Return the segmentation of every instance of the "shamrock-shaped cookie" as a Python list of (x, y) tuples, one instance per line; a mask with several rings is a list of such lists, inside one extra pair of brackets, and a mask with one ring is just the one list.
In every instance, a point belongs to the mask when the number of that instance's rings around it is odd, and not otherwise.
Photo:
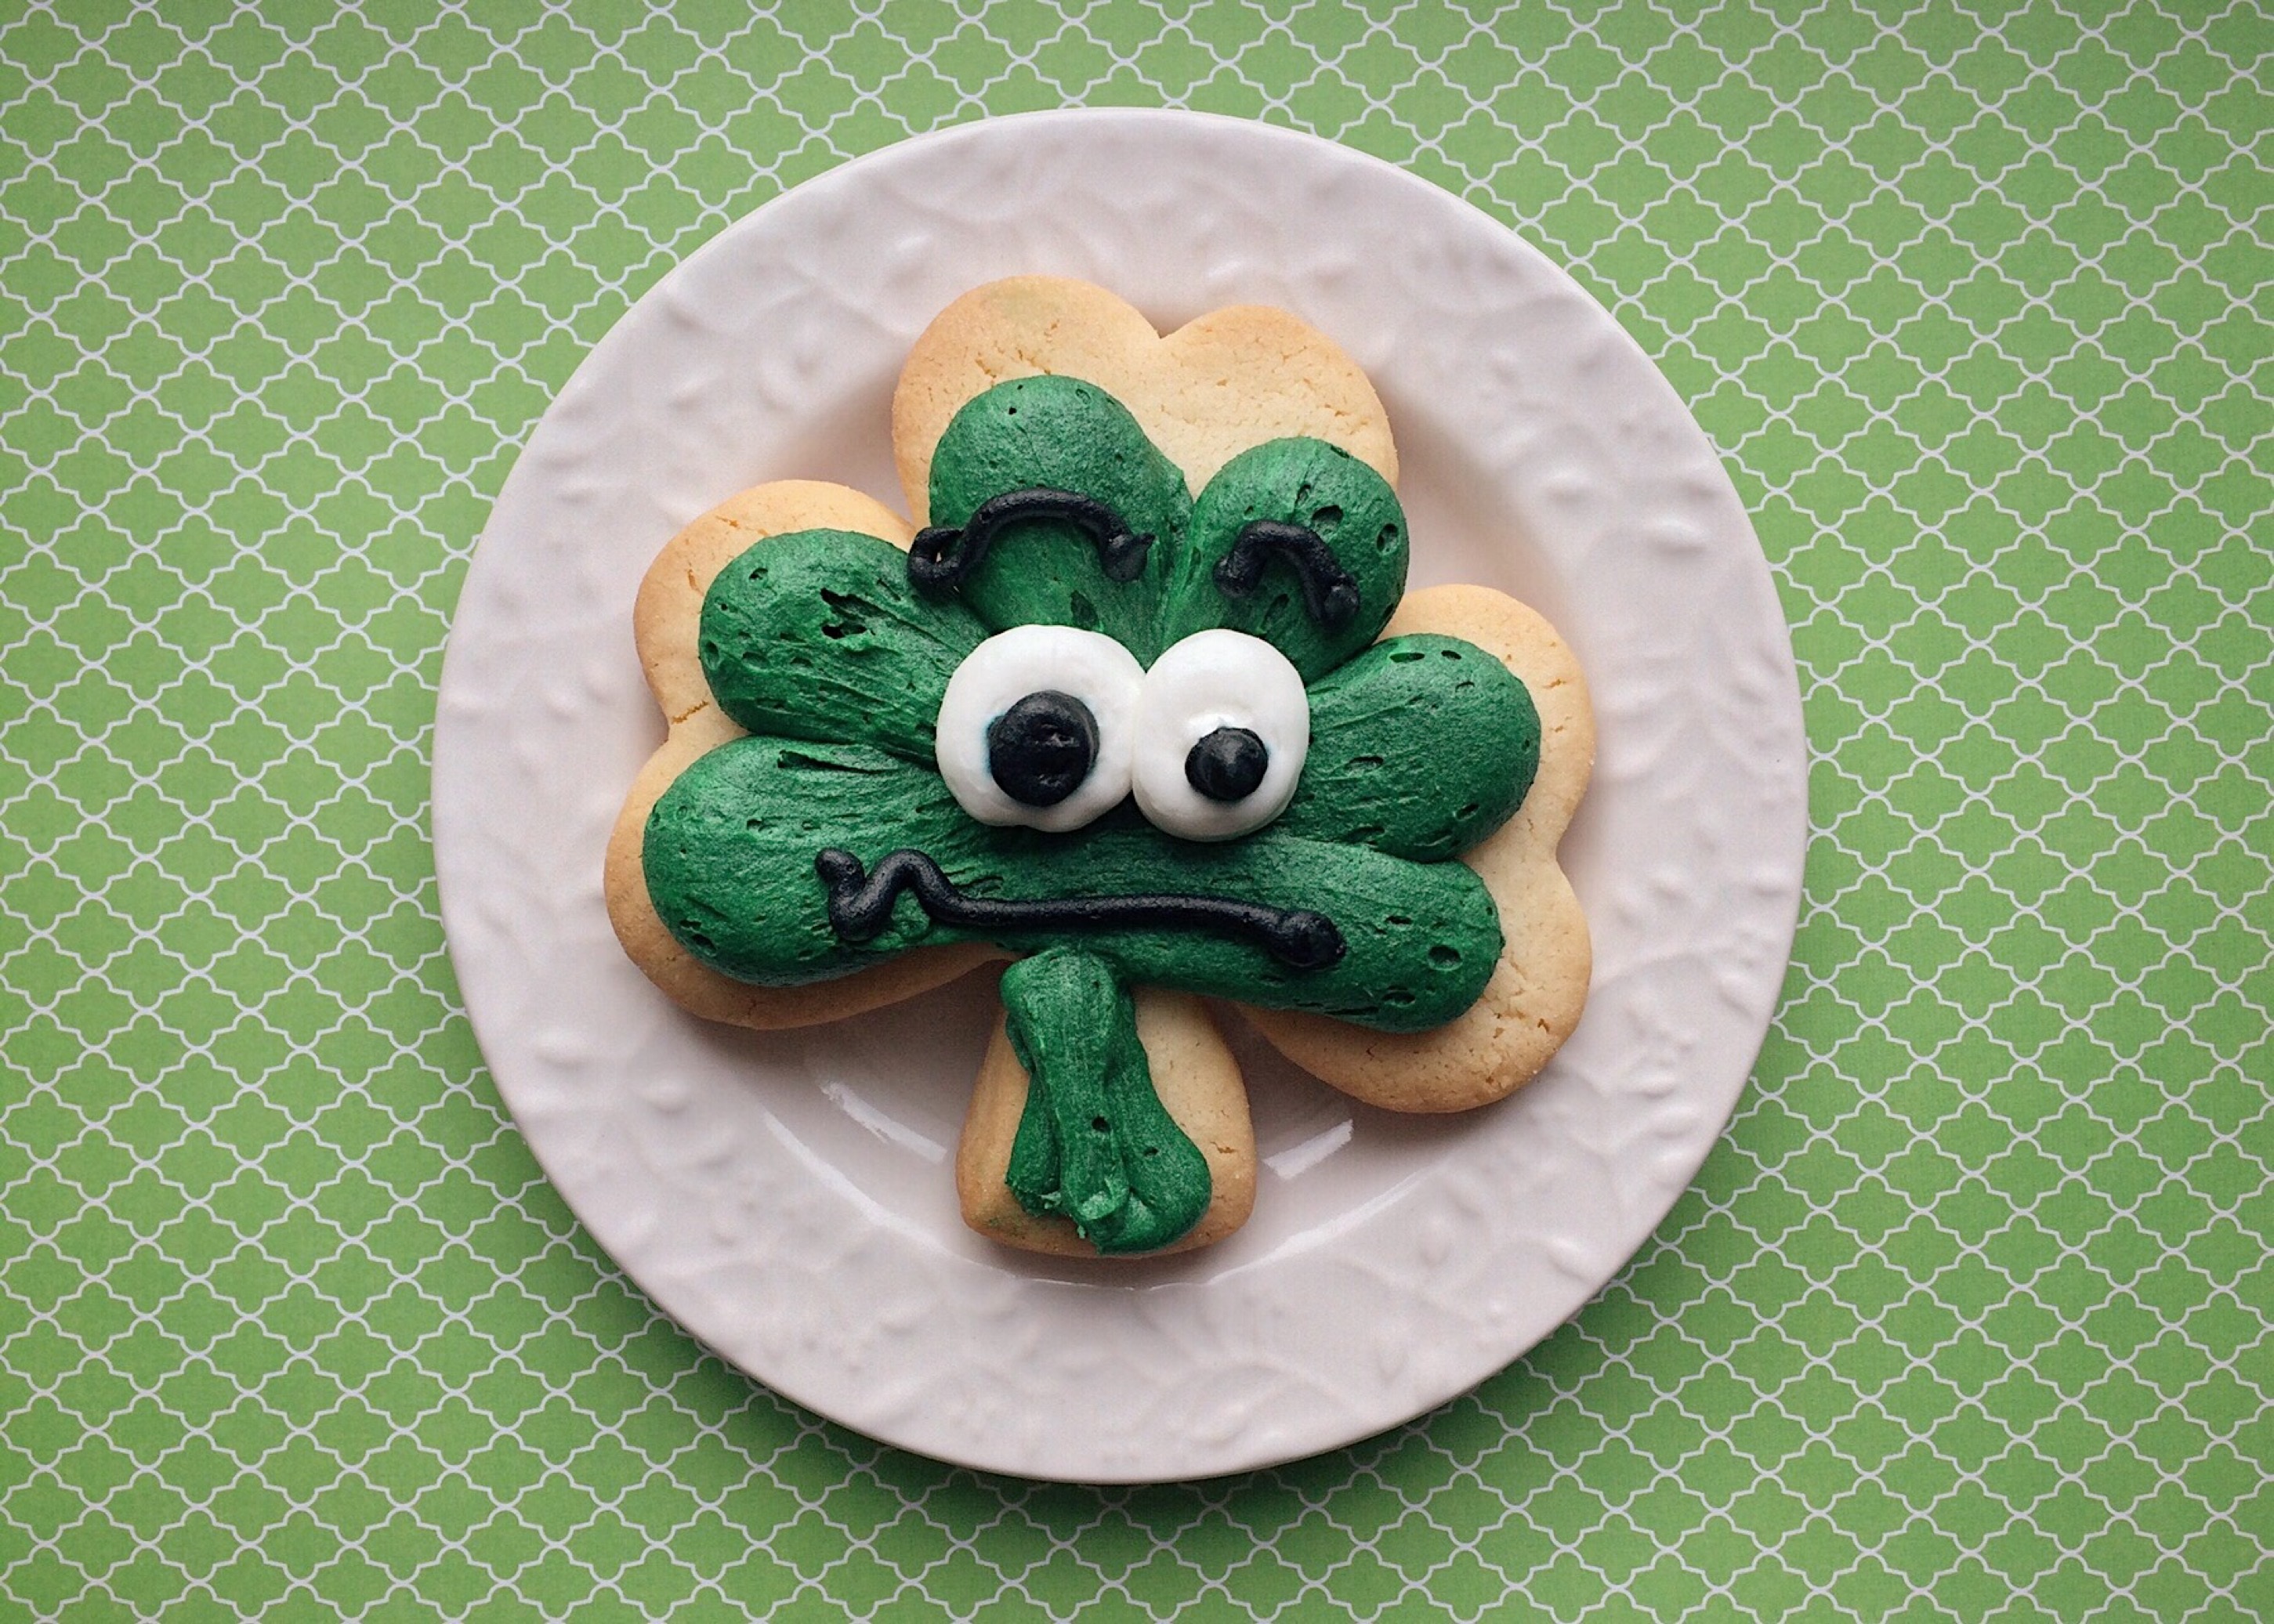
[(986, 1233), (1039, 1250), (1133, 1253), (1205, 1243), (1239, 1226), (1254, 1198), (1254, 1143), (1239, 1072), (1197, 994), (1236, 1001), (1291, 1058), (1361, 1099), (1397, 1109), (1453, 1110), (1500, 1097), (1534, 1074), (1576, 1022), (1588, 977), (1585, 926), (1554, 857), (1593, 756), (1584, 685), (1562, 641), (1522, 605), (1480, 587), (1404, 593), (1409, 541), (1384, 416), (1363, 375), (1319, 334), (1280, 311), (1224, 310), (1162, 338), (1126, 304), (1086, 283), (1021, 277), (967, 294), (918, 341), (894, 400), (895, 450), (920, 532), (842, 486), (763, 485), (704, 516), (667, 546), (641, 589), (636, 630), (670, 735), (631, 791), (611, 845), (607, 894), (620, 937), (646, 974), (693, 1012), (764, 1028), (833, 1019), (908, 996), (1002, 956), (1005, 1020), (983, 1065), (957, 1165), (966, 1218)]

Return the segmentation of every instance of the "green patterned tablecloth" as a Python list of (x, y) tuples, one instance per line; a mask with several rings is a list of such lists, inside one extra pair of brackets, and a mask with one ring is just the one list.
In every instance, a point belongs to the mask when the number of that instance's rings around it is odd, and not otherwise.
[[(2270, 15), (2250, 4), (1719, 7), (1403, 4), (1388, 17), (1222, 0), (797, 0), (771, 11), (503, 1), (456, 8), (0, 2), (0, 1599), (25, 1617), (964, 1618), (994, 1598), (1028, 1615), (1370, 1619), (1428, 1604), (1472, 1618), (1522, 1592), (1547, 1617), (2212, 1619), (2272, 1616), (2274, 1041), (2274, 499), (2270, 499)], [(983, 1477), (872, 1445), (760, 1391), (663, 1321), (572, 1222), (503, 1115), (456, 998), (438, 922), (427, 825), (429, 734), (440, 653), (469, 550), (517, 448), (585, 350), (675, 260), (785, 186), (916, 131), (1065, 102), (1189, 105), (1307, 128), (1397, 161), (1510, 222), (1602, 298), (1693, 403), (1754, 515), (1792, 620), (1813, 745), (1816, 839), (1788, 993), (1736, 1124), (1657, 1237), (1577, 1322), (1449, 1409), (1350, 1450), (1233, 1481), (1105, 1492)]]

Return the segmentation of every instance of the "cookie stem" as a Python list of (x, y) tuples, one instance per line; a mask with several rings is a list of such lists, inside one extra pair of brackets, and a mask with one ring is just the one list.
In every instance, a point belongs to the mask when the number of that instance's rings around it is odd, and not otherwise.
[(1156, 1251), (1187, 1233), (1208, 1210), (1213, 1184), (1206, 1159), (1160, 1103), (1137, 1031), (1132, 996), (1108, 960), (1075, 949), (1054, 948), (1018, 961), (1006, 969), (1001, 984), (1010, 1043), (1030, 1080), (1005, 1182), (1029, 1214), (1065, 1215), (1102, 1253)]

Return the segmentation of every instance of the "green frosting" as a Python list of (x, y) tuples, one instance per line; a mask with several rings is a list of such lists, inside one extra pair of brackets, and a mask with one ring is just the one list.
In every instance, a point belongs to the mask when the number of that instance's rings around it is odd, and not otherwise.
[(1064, 1214), (1103, 1253), (1157, 1250), (1186, 1234), (1207, 1210), (1213, 1193), (1208, 1161), (1163, 1108), (1155, 1092), (1129, 994), (1111, 964), (1094, 954), (1054, 947), (1018, 961), (1005, 970), (1001, 984), (1010, 1043), (1030, 1079), (1028, 1103), (1014, 1139), (1005, 1181), (1027, 1212)]
[(934, 450), (928, 500), (932, 525), (960, 527), (983, 502), (1010, 491), (1035, 486), (1073, 491), (1107, 503), (1134, 531), (1156, 537), (1138, 579), (1124, 583), (1107, 578), (1092, 542), (1072, 525), (1041, 522), (1018, 526), (959, 587), (959, 597), (993, 630), (1029, 623), (1073, 626), (1113, 635), (1147, 665), (1161, 651), (1157, 625), (1162, 590), (1193, 506), (1181, 473), (1149, 440), (1124, 406), (1095, 385), (1059, 377), (1030, 377), (998, 384), (960, 408)]
[(833, 928), (813, 860), (822, 848), (843, 847), (870, 868), (901, 846), (923, 850), (963, 892), (1010, 900), (1168, 893), (1203, 894), (1324, 914), (1342, 930), (1348, 951), (1326, 969), (1291, 970), (1254, 941), (1199, 929), (1122, 929), (1081, 932), (1079, 946), (1113, 965), (1126, 979), (1332, 1016), (1388, 1031), (1415, 1031), (1442, 1024), (1473, 1003), (1502, 945), (1496, 906), (1477, 875), (1460, 863), (1418, 864), (1369, 847), (1305, 838), (1274, 824), (1237, 841), (1198, 846), (1159, 833), (1126, 808), (1081, 830), (1058, 835), (978, 824), (961, 811), (937, 774), (870, 748), (751, 738), (726, 744), (697, 759), (673, 783), (651, 812), (642, 853), (651, 895), (666, 925), (696, 956), (734, 978), (770, 985), (796, 984), (850, 973), (916, 945), (984, 939), (1021, 953), (1063, 944), (1062, 932), (1017, 930), (986, 934), (933, 921), (912, 895), (900, 896), (886, 930), (866, 943), (847, 944)]
[[(937, 922), (904, 890), (879, 934), (848, 943), (832, 922), (817, 854), (840, 848), (872, 872), (894, 850), (921, 850), (962, 897), (1009, 903), (1177, 894), (1326, 915), (1346, 946), (1331, 966), (1298, 971), (1220, 920), (1169, 927), (999, 926), (984, 938), (1022, 957), (1003, 977), (1011, 1041), (1031, 1081), (1005, 1180), (1028, 1212), (1066, 1215), (1103, 1252), (1151, 1251), (1186, 1232), (1210, 1199), (1208, 1166), (1155, 1097), (1127, 989), (1141, 981), (1330, 1016), (1389, 1032), (1425, 1031), (1471, 1007), (1503, 945), (1495, 900), (1457, 856), (1515, 812), (1537, 771), (1540, 723), (1525, 688), (1487, 652), (1454, 638), (1412, 635), (1374, 643), (1404, 590), (1408, 548), (1403, 509), (1376, 471), (1314, 439), (1274, 440), (1233, 457), (1193, 500), (1177, 470), (1106, 391), (1076, 379), (1025, 378), (995, 386), (959, 410), (935, 450), (930, 493), (932, 524), (960, 529), (984, 502), (1041, 486), (1091, 498), (1153, 539), (1134, 580), (1111, 580), (1089, 535), (1062, 519), (1012, 520), (953, 588), (912, 589), (905, 554), (875, 538), (819, 530), (766, 539), (723, 571), (704, 598), (698, 652), (718, 703), (750, 733), (693, 762), (655, 804), (642, 850), (649, 892), (668, 929), (697, 959), (742, 981), (788, 986), (851, 974), (916, 945), (974, 940), (973, 928)], [(1230, 626), (1278, 646), (1309, 684), (1312, 743), (1296, 797), (1275, 823), (1233, 842), (1192, 844), (1156, 831), (1129, 805), (1065, 835), (983, 826), (963, 813), (932, 765), (935, 718), (951, 674), (989, 633), (1024, 623), (1069, 624), (1115, 636), (1144, 664), (1192, 632)], [(1216, 569), (1254, 520), (1308, 528), (1358, 592), (1358, 613), (1335, 625), (1311, 617), (1295, 564), (1271, 553), (1244, 597), (1227, 595)]]
[(699, 657), (712, 691), (727, 714), (750, 733), (794, 739), (869, 743), (927, 765), (931, 762), (936, 717), (947, 683), (958, 664), (989, 634), (961, 604), (927, 602), (907, 583), (906, 554), (881, 539), (849, 532), (817, 530), (776, 536), (749, 550), (717, 576), (706, 594), (700, 622)]
[[(1078, 492), (1111, 506), (1133, 530), (1155, 537), (1141, 575), (1128, 583), (1108, 579), (1089, 539), (1070, 524), (1041, 521), (1014, 527), (958, 588), (958, 595), (992, 630), (1026, 623), (1073, 625), (1112, 635), (1148, 665), (1168, 645), (1197, 630), (1226, 627), (1271, 641), (1310, 681), (1374, 641), (1404, 593), (1409, 548), (1403, 508), (1379, 472), (1336, 445), (1299, 436), (1268, 441), (1234, 456), (1193, 500), (1178, 470), (1154, 447), (1123, 406), (1093, 385), (1060, 377), (1032, 377), (996, 385), (960, 408), (935, 451), (929, 489), (931, 523), (959, 528), (988, 499), (1035, 485)], [(1321, 626), (1308, 616), (1295, 567), (1276, 558), (1246, 598), (1228, 597), (1215, 576), (1245, 526), (1257, 519), (1292, 523), (1314, 530), (1359, 587), (1359, 612), (1337, 626)]]
[[(1188, 539), (1168, 589), (1162, 634), (1163, 647), (1195, 631), (1223, 626), (1265, 639), (1278, 647), (1309, 682), (1374, 641), (1403, 595), (1408, 560), (1405, 519), (1397, 498), (1378, 472), (1342, 448), (1315, 439), (1289, 438), (1267, 442), (1238, 455), (1211, 478), (1194, 503)], [(1359, 611), (1339, 626), (1321, 626), (1308, 616), (1297, 570), (1283, 558), (1268, 564), (1258, 585), (1245, 598), (1228, 598), (1214, 575), (1245, 526), (1259, 519), (1291, 523), (1315, 530), (1359, 584)]]
[(1388, 640), (1366, 650), (1311, 688), (1312, 742), (1297, 794), (1274, 827), (1335, 843), (1359, 845), (1418, 861), (1434, 862), (1466, 851), (1505, 822), (1521, 803), (1537, 769), (1540, 736), (1540, 719), (1526, 688), (1500, 661), (1470, 643), (1438, 635), (1412, 635)]

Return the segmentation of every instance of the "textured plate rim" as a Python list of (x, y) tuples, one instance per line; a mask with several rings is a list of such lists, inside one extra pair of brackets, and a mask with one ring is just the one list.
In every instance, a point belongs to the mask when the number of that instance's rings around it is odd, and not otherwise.
[(1663, 1218), (1721, 1135), (1766, 1034), (1796, 924), (1805, 821), (1806, 749), (1788, 635), (1761, 550), (1701, 429), (1675, 400), (1686, 454), (1701, 452), (1715, 488), (1698, 498), (1737, 515), (1751, 592), (1765, 671), (1749, 703), (1762, 736), (1775, 745), (1764, 771), (1775, 776), (1746, 881), (1753, 946), (1749, 985), (1723, 991), (1747, 1009), (1750, 1037), (1721, 1041), (1690, 1086), (1690, 1126), (1608, 1234), (1600, 1222), (1556, 1274), (1569, 1287), (1552, 1317), (1533, 1307), (1520, 1316), (1528, 1329), (1402, 1385), (1386, 1380), (1261, 1434), (1234, 1432), (1218, 1441), (1185, 1432), (1152, 1453), (1109, 1452), (1075, 1434), (1000, 1447), (865, 1407), (779, 1351), (753, 1351), (743, 1320), (644, 1267), (611, 1193), (561, 1148), (561, 1130), (539, 1104), (547, 1060), (500, 989), (495, 934), (481, 916), (499, 898), (482, 862), (501, 809), (485, 799), (482, 688), (494, 676), (475, 650), (493, 630), (497, 595), (484, 596), (526, 533), (532, 488), (565, 431), (567, 405), (591, 411), (623, 348), (659, 310), (701, 304), (703, 279), (817, 205), (873, 195), (880, 183), (943, 162), (1066, 143), (1215, 147), (1237, 162), (1291, 166), (1442, 218), (1446, 236), (1486, 256), (1480, 275), (1512, 267), (1593, 316), (1594, 354), (1615, 370), (1641, 367), (1663, 397), (1645, 406), (1661, 414), (1673, 392), (1623, 328), (1544, 257), (1470, 205), (1383, 162), (1287, 130), (1201, 114), (1133, 111), (1035, 113), (957, 126), (870, 154), (802, 184), (727, 229), (659, 281), (595, 347), (547, 414), (506, 483), (471, 563), (444, 660), (436, 729), (434, 837), (445, 932), (478, 1037), (503, 1099), (564, 1199), (633, 1278), (687, 1329), (749, 1373), (787, 1396), (881, 1440), (966, 1465), (1041, 1477), (1128, 1483), (1209, 1476), (1273, 1463), (1349, 1443), (1434, 1408), (1505, 1365), (1597, 1294)]

